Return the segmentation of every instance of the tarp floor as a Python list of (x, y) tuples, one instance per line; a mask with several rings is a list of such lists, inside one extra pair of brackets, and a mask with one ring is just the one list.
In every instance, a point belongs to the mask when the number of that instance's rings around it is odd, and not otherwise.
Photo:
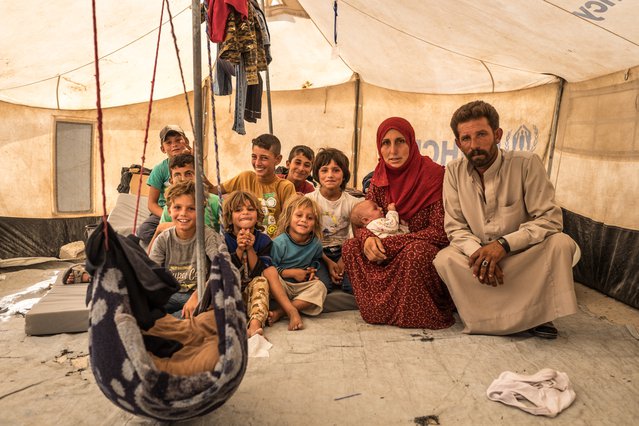
[[(382, 425), (440, 424), (445, 425), (530, 424), (572, 425), (576, 424), (631, 425), (639, 416), (639, 340), (632, 335), (633, 327), (639, 328), (639, 312), (578, 284), (580, 310), (577, 314), (554, 321), (560, 332), (559, 339), (549, 341), (523, 334), (504, 337), (463, 335), (460, 322), (446, 330), (434, 331), (369, 325), (354, 311), (325, 314), (317, 318), (304, 318), (306, 330), (289, 333), (284, 320), (266, 329), (266, 336), (273, 344), (269, 358), (250, 358), (247, 372), (236, 394), (222, 407), (207, 416), (180, 423), (187, 425), (353, 424)], [(99, 391), (88, 365), (87, 333), (32, 337), (24, 335), (24, 317), (14, 316), (0, 324), (0, 424), (35, 424), (42, 425), (73, 424), (160, 424), (127, 413), (112, 405)], [(577, 396), (574, 404), (553, 419), (535, 416), (486, 398), (486, 389), (501, 372), (508, 370), (531, 375), (545, 367), (567, 372)]]

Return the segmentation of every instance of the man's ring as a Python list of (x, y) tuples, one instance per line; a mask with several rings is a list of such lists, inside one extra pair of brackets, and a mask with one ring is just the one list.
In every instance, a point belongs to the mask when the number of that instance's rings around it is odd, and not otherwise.
[(481, 264), (482, 267), (487, 267), (489, 264), (489, 262), (485, 259), (484, 259)]

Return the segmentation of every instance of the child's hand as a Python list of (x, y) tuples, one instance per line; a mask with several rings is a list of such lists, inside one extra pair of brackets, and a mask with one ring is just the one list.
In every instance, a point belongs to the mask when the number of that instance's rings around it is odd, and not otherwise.
[(186, 319), (191, 318), (198, 304), (198, 295), (197, 291), (194, 291), (183, 307), (182, 312), (182, 317)]
[(324, 263), (328, 264), (327, 265), (331, 279), (332, 283), (338, 284), (342, 281), (343, 275), (343, 269), (340, 269), (340, 268), (339, 264), (330, 260)]
[(396, 211), (396, 204), (394, 203), (389, 203), (387, 207), (387, 210), (390, 211)]
[(286, 275), (288, 275), (284, 278), (291, 278), (295, 280), (297, 282), (301, 282), (308, 281), (307, 277), (309, 272), (305, 269), (297, 268), (293, 268), (295, 269), (290, 269), (286, 270)]
[(255, 242), (255, 236), (251, 231), (250, 229), (242, 229), (241, 232), (244, 231), (244, 242), (247, 249), (252, 248)]
[(341, 257), (335, 265), (336, 265), (335, 271), (337, 275), (337, 279), (336, 283), (341, 283), (343, 279), (344, 275), (345, 267), (342, 259)]
[(242, 251), (247, 250), (248, 248), (253, 246), (254, 241), (254, 237), (251, 232), (247, 229), (241, 229), (238, 233), (236, 239), (238, 244), (238, 248), (242, 248)]
[(316, 275), (317, 269), (313, 267), (308, 267), (307, 269), (306, 267), (307, 276), (306, 281), (310, 281), (316, 279)]

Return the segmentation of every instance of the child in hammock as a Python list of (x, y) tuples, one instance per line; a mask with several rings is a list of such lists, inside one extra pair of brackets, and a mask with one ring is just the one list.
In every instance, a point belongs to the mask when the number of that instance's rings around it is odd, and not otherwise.
[[(172, 295), (165, 307), (166, 312), (178, 318), (190, 318), (197, 304), (197, 297), (194, 305), (190, 306), (185, 305), (197, 288), (196, 221), (195, 182), (188, 180), (173, 183), (166, 192), (167, 203), (172, 220), (175, 225), (159, 234), (154, 243), (150, 255), (151, 259), (172, 273), (172, 274), (180, 284), (180, 290)], [(220, 252), (226, 252), (227, 248), (220, 235), (210, 228), (205, 226), (206, 271), (210, 269), (210, 259)]]
[(298, 330), (303, 328), (303, 323), (299, 312), (315, 316), (321, 313), (327, 292), (326, 288), (316, 275), (322, 256), (322, 247), (320, 239), (319, 209), (314, 201), (297, 193), (287, 201), (278, 223), (278, 236), (274, 239), (271, 254), (274, 263), (281, 278), (277, 283), (271, 283), (271, 292), (279, 307), (269, 313), (269, 324), (272, 325), (284, 316), (288, 316), (289, 320), (288, 330)]

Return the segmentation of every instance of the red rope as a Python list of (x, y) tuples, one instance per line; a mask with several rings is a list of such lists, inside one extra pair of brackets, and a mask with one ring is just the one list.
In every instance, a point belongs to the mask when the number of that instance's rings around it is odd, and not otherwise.
[(103, 214), (102, 218), (103, 222), (103, 230), (105, 238), (105, 247), (107, 251), (109, 248), (108, 240), (107, 223), (106, 197), (105, 186), (105, 179), (104, 164), (105, 162), (103, 144), (103, 117), (101, 103), (100, 81), (99, 72), (99, 62), (98, 45), (97, 30), (96, 7), (95, 0), (92, 0), (93, 21), (94, 41), (94, 55), (97, 99), (96, 103), (97, 111), (97, 119), (98, 135), (100, 158), (100, 166), (102, 182), (102, 200)]
[(141, 159), (141, 166), (137, 196), (133, 228), (132, 233), (135, 234), (136, 232), (137, 219), (139, 210), (139, 205), (141, 194), (143, 173), (145, 161), (145, 155), (148, 142), (148, 135), (149, 131), (153, 100), (153, 96), (156, 74), (160, 43), (163, 17), (165, 3), (163, 0), (162, 5), (160, 23), (158, 29), (158, 37), (151, 85), (151, 90), (147, 116), (146, 127), (145, 132), (143, 153)]

